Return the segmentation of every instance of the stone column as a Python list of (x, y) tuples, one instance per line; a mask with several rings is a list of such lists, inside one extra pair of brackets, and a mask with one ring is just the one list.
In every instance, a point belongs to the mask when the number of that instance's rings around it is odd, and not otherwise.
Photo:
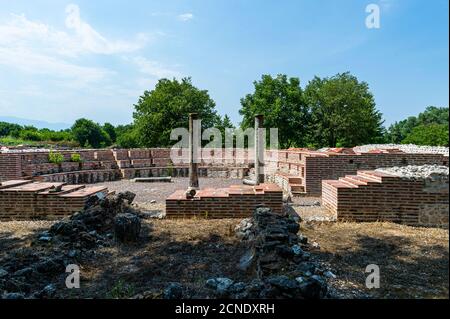
[(255, 184), (257, 185), (264, 182), (264, 162), (265, 146), (265, 142), (263, 128), (263, 115), (255, 115), (255, 141), (254, 145), (255, 155)]
[(189, 116), (189, 187), (186, 193), (186, 197), (193, 197), (196, 193), (199, 188), (198, 175), (198, 144), (200, 141), (194, 139), (198, 139), (197, 133), (194, 126), (194, 121), (198, 119), (198, 113), (190, 113)]

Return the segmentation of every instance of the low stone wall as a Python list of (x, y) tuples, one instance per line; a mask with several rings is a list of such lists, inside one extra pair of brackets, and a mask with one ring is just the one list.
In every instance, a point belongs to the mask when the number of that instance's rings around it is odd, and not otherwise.
[(254, 209), (260, 205), (264, 205), (272, 209), (273, 212), (281, 214), (282, 210), (282, 190), (277, 186), (273, 184), (263, 184), (256, 186), (233, 185), (228, 188), (208, 189), (203, 189), (197, 192), (194, 198), (186, 198), (185, 194), (186, 190), (181, 190), (177, 191), (166, 199), (166, 218), (190, 218), (194, 217), (205, 218), (243, 218), (252, 216)]
[(97, 170), (91, 170), (60, 173), (51, 174), (38, 176), (33, 179), (37, 181), (52, 182), (61, 182), (71, 184), (90, 184), (118, 180), (122, 178), (120, 171), (116, 169), (101, 169)]
[(343, 221), (369, 222), (374, 221), (387, 221), (416, 226), (439, 227), (448, 228), (449, 214), (449, 189), (448, 178), (438, 179), (416, 179), (406, 178), (378, 171), (358, 171), (357, 175), (347, 176), (338, 180), (325, 180), (322, 184), (322, 202), (325, 208), (336, 214), (338, 220)]
[[(189, 167), (185, 166), (181, 167), (177, 166), (170, 166), (168, 167), (158, 167), (136, 168), (129, 168), (121, 169), (121, 173), (124, 179), (129, 179), (141, 177), (162, 177), (166, 176), (177, 177), (189, 177)], [(217, 167), (212, 166), (208, 167), (198, 167), (198, 176), (201, 177), (229, 178), (240, 179), (244, 178), (248, 173), (249, 169), (244, 167)]]

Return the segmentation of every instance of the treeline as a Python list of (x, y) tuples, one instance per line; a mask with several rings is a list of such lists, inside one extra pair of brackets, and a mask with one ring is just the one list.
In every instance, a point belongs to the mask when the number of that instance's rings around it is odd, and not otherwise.
[[(367, 83), (360, 81), (349, 73), (343, 73), (327, 78), (316, 77), (307, 84), (304, 89), (300, 86), (300, 80), (295, 77), (263, 75), (260, 80), (254, 82), (254, 91), (241, 99), (239, 112), (242, 118), (239, 128), (245, 129), (253, 126), (254, 116), (261, 113), (265, 118), (264, 127), (278, 127), (279, 143), (281, 148), (297, 147), (350, 147), (358, 145), (374, 143), (411, 143), (421, 145), (437, 145), (448, 146), (448, 108), (428, 107), (423, 113), (393, 124), (387, 130), (383, 125), (382, 114), (377, 110), (374, 98)], [(160, 79), (152, 91), (145, 91), (134, 106), (133, 124), (114, 126), (109, 123), (99, 124), (87, 119), (78, 119), (70, 129), (56, 131), (0, 122), (0, 143), (19, 141), (43, 142), (90, 148), (108, 147), (112, 146), (125, 148), (140, 147), (165, 147), (173, 145), (174, 141), (170, 139), (172, 128), (188, 127), (188, 114), (192, 112), (199, 113), (203, 129), (217, 127), (223, 134), (227, 128), (235, 128), (227, 114), (223, 117), (217, 114), (215, 103), (206, 90), (197, 89), (192, 83), (190, 77), (179, 80)]]
[(387, 142), (394, 143), (425, 145), (430, 145), (449, 146), (449, 108), (440, 108), (432, 106), (428, 106), (425, 111), (416, 116), (411, 116), (404, 120), (395, 123), (389, 127), (386, 137)]

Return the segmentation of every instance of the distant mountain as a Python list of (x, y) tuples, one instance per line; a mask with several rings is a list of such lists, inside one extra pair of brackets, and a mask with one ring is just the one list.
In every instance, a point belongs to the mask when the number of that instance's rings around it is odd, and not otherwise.
[(47, 128), (53, 130), (61, 130), (66, 129), (71, 127), (71, 124), (63, 123), (55, 123), (37, 120), (19, 118), (15, 117), (4, 116), (0, 116), (0, 121), (18, 124), (21, 125), (31, 125), (35, 127), (40, 129), (43, 128)]

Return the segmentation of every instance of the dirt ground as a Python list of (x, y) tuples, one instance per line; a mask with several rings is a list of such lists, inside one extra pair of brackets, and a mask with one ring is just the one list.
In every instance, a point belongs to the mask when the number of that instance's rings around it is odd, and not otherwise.
[[(369, 298), (449, 298), (449, 230), (405, 226), (392, 223), (332, 223), (304, 223), (301, 230), (309, 239), (318, 242), (320, 246), (315, 255), (318, 260), (328, 263), (335, 269), (337, 278), (330, 282), (337, 294), (346, 297), (361, 297), (365, 295)], [(365, 279), (368, 274), (364, 271), (369, 264), (378, 265), (380, 270), (380, 288), (368, 290), (365, 286)]]
[[(333, 219), (320, 207), (320, 198), (296, 198), (292, 206), (303, 219), (300, 232), (307, 237), (310, 243), (315, 242), (318, 247), (311, 251), (312, 258), (327, 265), (337, 277), (328, 279), (332, 298), (448, 298), (449, 272), (449, 230), (410, 227), (389, 223), (357, 223), (317, 222), (321, 220)], [(59, 280), (57, 298), (126, 298), (145, 291), (159, 292), (170, 282), (179, 282), (184, 286), (189, 297), (212, 298), (204, 282), (210, 277), (225, 276), (237, 281), (245, 281), (250, 278), (248, 274), (237, 270), (237, 264), (247, 245), (236, 238), (233, 230), (239, 219), (206, 220), (202, 219), (183, 220), (144, 219), (143, 223), (142, 240), (134, 246), (116, 246), (99, 248), (81, 267), (81, 289), (64, 289), (64, 273)], [(39, 221), (23, 222), (0, 222), (0, 269), (6, 255), (34, 248), (30, 245), (38, 232), (48, 229), (53, 222)], [(137, 194), (136, 201), (139, 206), (157, 210), (163, 209), (163, 199), (175, 189), (187, 187), (187, 179), (177, 179), (174, 183), (140, 184), (127, 181), (106, 183), (111, 190), (129, 190)], [(365, 286), (366, 275), (365, 269), (368, 264), (377, 264), (380, 269), (380, 288), (368, 290)], [(223, 186), (241, 182), (231, 180), (201, 179), (201, 186)], [(151, 205), (150, 200), (157, 200)]]
[[(82, 288), (78, 290), (63, 289), (63, 281), (60, 282), (57, 298), (92, 298), (129, 297), (144, 291), (160, 292), (170, 281), (182, 283), (190, 297), (208, 298), (212, 297), (203, 285), (208, 278), (219, 276), (227, 276), (235, 280), (248, 280), (248, 275), (237, 270), (236, 265), (247, 247), (235, 238), (232, 228), (240, 221), (235, 219), (217, 220), (164, 220), (153, 219), (144, 221), (143, 240), (136, 246), (100, 248), (90, 261), (82, 265), (81, 278)], [(328, 265), (337, 277), (329, 280), (333, 298), (448, 298), (449, 244), (448, 230), (417, 228), (387, 223), (302, 223), (301, 233), (308, 237), (309, 241), (318, 243), (320, 247), (312, 252), (312, 258)], [(13, 250), (28, 249), (35, 231), (47, 229), (51, 222), (2, 222), (0, 226), (0, 261)], [(377, 264), (380, 268), (381, 288), (369, 290), (365, 286), (365, 267), (370, 264)]]

